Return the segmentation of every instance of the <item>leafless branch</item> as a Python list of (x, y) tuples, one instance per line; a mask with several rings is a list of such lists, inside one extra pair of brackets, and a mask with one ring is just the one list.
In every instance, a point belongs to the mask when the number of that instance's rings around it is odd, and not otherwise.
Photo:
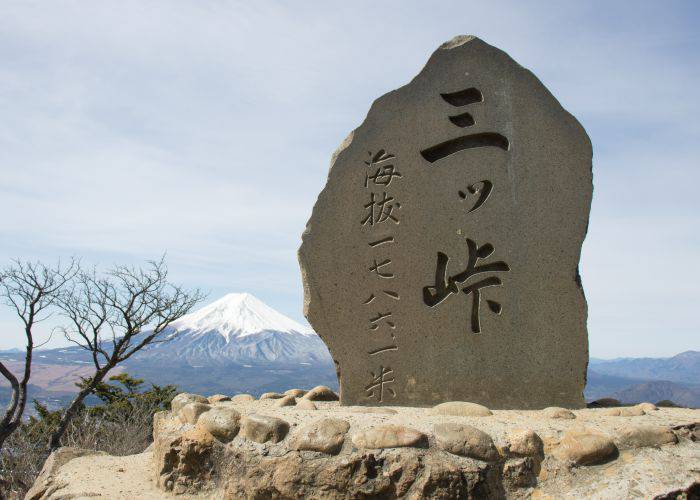
[(50, 447), (54, 448), (58, 446), (62, 434), (84, 398), (105, 378), (110, 370), (148, 345), (160, 341), (159, 337), (170, 324), (189, 312), (204, 296), (199, 290), (188, 291), (168, 281), (168, 271), (165, 262), (163, 258), (156, 261), (149, 261), (144, 268), (118, 265), (102, 275), (93, 270), (80, 273), (70, 288), (62, 294), (57, 304), (69, 322), (62, 332), (69, 341), (91, 352), (95, 371), (89, 382), (76, 397), (64, 414), (58, 429), (52, 437)]
[(53, 268), (37, 262), (13, 261), (11, 265), (0, 271), (0, 300), (14, 310), (22, 322), (26, 343), (23, 370), (20, 376), (13, 374), (4, 364), (0, 363), (0, 373), (11, 384), (12, 396), (0, 425), (0, 449), (6, 439), (19, 425), (27, 400), (27, 387), (31, 374), (33, 352), (36, 347), (33, 328), (39, 322), (50, 316), (52, 306), (54, 306), (62, 288), (78, 274), (80, 268), (77, 260), (71, 258), (65, 266), (59, 261)]

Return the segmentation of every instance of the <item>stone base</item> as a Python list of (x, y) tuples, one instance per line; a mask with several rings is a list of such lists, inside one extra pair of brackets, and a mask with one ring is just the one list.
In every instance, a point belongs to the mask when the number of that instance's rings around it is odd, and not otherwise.
[[(478, 405), (454, 403), (433, 408), (342, 407), (336, 402), (315, 401), (313, 406), (280, 403), (279, 398), (249, 401), (214, 403), (232, 408), (240, 415), (241, 432), (227, 443), (208, 439), (201, 452), (205, 463), (213, 456), (221, 457), (213, 471), (206, 467), (209, 484), (228, 498), (399, 498), (520, 498), (540, 493), (554, 497), (588, 497), (594, 492), (602, 497), (653, 496), (685, 488), (700, 480), (700, 447), (696, 444), (700, 411), (684, 409), (653, 409), (653, 404), (615, 415), (607, 409), (520, 411), (491, 411)], [(158, 415), (154, 449), (155, 479), (171, 491), (192, 493), (201, 490), (202, 479), (195, 467), (182, 467), (172, 461), (174, 435), (187, 439), (197, 429), (204, 431), (203, 425), (182, 424), (182, 418), (172, 412)]]
[[(475, 405), (449, 404), (436, 409), (356, 407), (340, 407), (337, 402), (313, 401), (313, 405), (299, 403), (310, 400), (298, 398), (289, 406), (280, 406), (280, 398), (257, 400), (242, 398), (211, 403), (201, 416), (214, 409), (219, 418), (194, 419), (185, 395), (178, 400), (178, 411), (157, 413), (154, 423), (154, 444), (143, 458), (96, 456), (76, 458), (52, 473), (52, 481), (63, 486), (53, 495), (50, 486), (33, 498), (53, 498), (78, 486), (81, 493), (111, 494), (104, 489), (104, 481), (113, 482), (140, 462), (143, 470), (130, 474), (129, 492), (138, 487), (151, 499), (156, 491), (163, 499), (177, 494), (182, 498), (368, 498), (522, 498), (540, 496), (555, 498), (604, 498), (653, 497), (670, 498), (691, 494), (700, 482), (700, 410), (672, 408), (653, 409), (649, 406), (615, 415), (607, 409), (585, 409), (572, 411), (491, 411)], [(226, 425), (232, 428), (224, 443), (206, 430), (216, 423), (215, 431)]]

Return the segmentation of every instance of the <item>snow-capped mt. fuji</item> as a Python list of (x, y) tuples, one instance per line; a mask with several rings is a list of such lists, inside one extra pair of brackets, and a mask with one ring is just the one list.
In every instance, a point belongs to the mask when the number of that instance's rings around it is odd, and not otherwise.
[(234, 338), (240, 338), (266, 331), (272, 331), (294, 335), (315, 336), (314, 332), (276, 311), (249, 293), (230, 293), (222, 298), (194, 312), (183, 317), (170, 325), (178, 332), (186, 331), (190, 335), (215, 331), (219, 332), (229, 342)]
[[(161, 342), (154, 343), (136, 353), (120, 365), (122, 371), (153, 384), (174, 384), (182, 391), (206, 394), (234, 394), (244, 392), (256, 395), (269, 391), (282, 391), (294, 387), (305, 389), (321, 384), (337, 389), (338, 385), (334, 363), (325, 345), (315, 332), (276, 311), (248, 293), (231, 293), (179, 319), (160, 335)], [(91, 366), (92, 362), (87, 352), (77, 346), (40, 351), (36, 358), (45, 364), (68, 365), (80, 367)]]
[(324, 343), (310, 328), (305, 327), (276, 311), (249, 293), (231, 293), (200, 309), (177, 320), (162, 334), (165, 342), (153, 344), (134, 356), (137, 361), (157, 360), (162, 361), (166, 359), (196, 367), (227, 364), (250, 365), (271, 364), (276, 367), (326, 364), (331, 363), (331, 357)]

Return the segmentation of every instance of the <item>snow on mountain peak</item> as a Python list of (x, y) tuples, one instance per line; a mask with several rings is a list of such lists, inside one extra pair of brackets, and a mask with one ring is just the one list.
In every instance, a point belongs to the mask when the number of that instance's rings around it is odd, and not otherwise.
[(273, 309), (249, 293), (230, 293), (210, 304), (173, 322), (171, 326), (179, 332), (190, 331), (194, 334), (217, 331), (228, 341), (234, 337), (243, 337), (256, 334), (265, 331), (273, 331), (290, 334), (299, 334), (307, 336), (316, 336), (312, 330), (296, 322)]

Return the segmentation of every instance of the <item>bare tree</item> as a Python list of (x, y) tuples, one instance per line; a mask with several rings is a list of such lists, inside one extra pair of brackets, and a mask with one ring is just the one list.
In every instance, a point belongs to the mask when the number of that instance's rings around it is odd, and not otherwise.
[(59, 263), (54, 267), (48, 267), (40, 263), (23, 262), (18, 260), (0, 272), (0, 298), (13, 309), (22, 321), (26, 343), (23, 366), (21, 375), (15, 375), (4, 363), (0, 362), (0, 373), (10, 384), (12, 392), (11, 399), (0, 425), (0, 450), (6, 440), (20, 424), (27, 400), (27, 388), (30, 378), (33, 353), (34, 349), (41, 346), (36, 344), (34, 328), (36, 324), (49, 316), (49, 308), (56, 302), (59, 292), (79, 271), (78, 263), (72, 259), (66, 266)]
[(49, 446), (51, 450), (58, 448), (63, 434), (85, 399), (114, 367), (148, 345), (167, 340), (160, 335), (171, 323), (189, 312), (193, 306), (204, 297), (198, 289), (190, 292), (168, 282), (166, 264), (162, 260), (149, 262), (145, 269), (125, 266), (117, 266), (103, 276), (94, 271), (80, 273), (69, 290), (62, 294), (57, 304), (68, 319), (69, 326), (62, 328), (66, 338), (91, 354), (95, 372), (67, 408), (50, 440)]

